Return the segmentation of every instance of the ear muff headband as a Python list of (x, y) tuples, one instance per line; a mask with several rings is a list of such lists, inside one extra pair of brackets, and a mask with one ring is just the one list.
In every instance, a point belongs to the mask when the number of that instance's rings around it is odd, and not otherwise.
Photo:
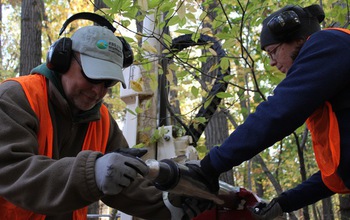
[[(62, 73), (68, 71), (72, 57), (72, 39), (64, 37), (58, 40), (53, 44), (51, 45), (47, 55), (47, 67), (52, 70)], [(65, 21), (59, 33), (60, 37), (69, 24), (75, 20), (79, 19), (83, 19), (92, 21), (96, 23), (101, 26), (105, 26), (114, 33), (116, 30), (110, 22), (106, 18), (94, 13), (88, 12), (81, 12), (73, 15)], [(116, 36), (121, 42), (123, 46), (123, 68), (130, 66), (133, 62), (133, 52), (130, 45), (128, 43), (124, 38)]]
[(88, 12), (81, 12), (73, 15), (65, 21), (59, 33), (59, 35), (60, 37), (69, 24), (75, 20), (81, 19), (93, 21), (101, 26), (105, 26), (106, 27), (114, 33), (117, 30), (113, 26), (106, 18), (94, 13)]

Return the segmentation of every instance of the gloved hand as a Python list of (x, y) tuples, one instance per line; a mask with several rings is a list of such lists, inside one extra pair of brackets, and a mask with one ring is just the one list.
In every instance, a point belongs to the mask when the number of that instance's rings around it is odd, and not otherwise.
[(192, 197), (182, 196), (178, 194), (163, 192), (163, 200), (166, 206), (169, 210), (171, 213), (171, 220), (189, 220), (195, 217), (201, 213), (207, 210), (214, 208), (214, 204), (212, 201), (203, 199), (199, 199)]
[(189, 171), (193, 177), (194, 178), (199, 180), (205, 184), (210, 192), (216, 194), (219, 190), (219, 181), (218, 176), (210, 175), (211, 174), (202, 169), (201, 165), (199, 160), (192, 160), (185, 163), (185, 164), (189, 169)]
[(130, 155), (136, 157), (140, 157), (140, 158), (145, 155), (148, 151), (147, 148), (119, 148), (121, 149), (117, 149), (115, 152), (119, 153), (124, 154)]
[(107, 195), (114, 195), (120, 193), (123, 189), (131, 184), (138, 174), (145, 175), (148, 173), (148, 166), (141, 160), (132, 156), (122, 154), (113, 152), (114, 153), (109, 153), (97, 159), (95, 165), (95, 175), (96, 183), (100, 191)]
[(275, 219), (275, 218), (283, 215), (283, 211), (278, 202), (276, 199), (274, 199), (267, 205), (267, 207), (265, 203), (260, 203), (252, 209), (252, 216), (257, 220), (271, 220)]

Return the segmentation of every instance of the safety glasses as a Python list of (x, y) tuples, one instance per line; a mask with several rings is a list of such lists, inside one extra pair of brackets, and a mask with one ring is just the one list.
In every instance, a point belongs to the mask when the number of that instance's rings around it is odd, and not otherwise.
[(276, 60), (276, 55), (277, 49), (283, 44), (281, 43), (277, 45), (272, 49), (273, 50), (267, 51), (267, 53), (268, 55), (271, 60)]
[(78, 59), (74, 53), (73, 52), (73, 56), (75, 60), (76, 60), (79, 65), (81, 69), (81, 72), (85, 79), (90, 83), (95, 84), (99, 84), (104, 83), (104, 87), (107, 88), (111, 87), (115, 85), (120, 81), (116, 80), (102, 80), (92, 79), (87, 76), (83, 70), (82, 64), (81, 63), (79, 59)]

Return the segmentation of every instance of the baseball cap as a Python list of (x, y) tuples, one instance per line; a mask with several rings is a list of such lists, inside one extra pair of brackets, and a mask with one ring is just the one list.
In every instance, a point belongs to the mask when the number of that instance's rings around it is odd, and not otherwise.
[(315, 4), (303, 8), (299, 6), (295, 5), (288, 5), (277, 11), (273, 13), (269, 16), (263, 21), (263, 25), (260, 37), (260, 45), (263, 50), (268, 45), (286, 42), (297, 39), (305, 39), (317, 31), (321, 30), (320, 23), (325, 19), (325, 14), (323, 10), (320, 5)]
[(125, 82), (122, 70), (123, 64), (123, 46), (120, 40), (114, 35), (112, 31), (105, 27), (99, 26), (86, 26), (79, 29), (75, 32), (71, 38), (72, 40), (72, 50), (80, 53), (80, 58), (82, 67), (84, 72), (88, 78), (98, 80), (116, 80), (122, 83), (123, 88), (126, 88)]

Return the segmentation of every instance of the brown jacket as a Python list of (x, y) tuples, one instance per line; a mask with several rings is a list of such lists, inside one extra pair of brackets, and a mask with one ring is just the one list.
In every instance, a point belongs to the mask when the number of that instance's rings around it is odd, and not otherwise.
[[(0, 84), (0, 116), (1, 120), (0, 129), (0, 196), (21, 207), (39, 213), (47, 215), (47, 219), (71, 219), (71, 211), (81, 208), (99, 200), (103, 201), (107, 205), (129, 214), (147, 219), (170, 219), (170, 215), (162, 200), (162, 193), (141, 177), (134, 181), (132, 185), (116, 196), (104, 196), (98, 189), (95, 182), (94, 172), (95, 160), (101, 153), (90, 151), (81, 151), (88, 122), (99, 118), (97, 111), (86, 113), (77, 117), (73, 117), (67, 102), (52, 82), (48, 80), (48, 92), (50, 99), (50, 109), (54, 130), (54, 148), (53, 159), (38, 155), (36, 132), (39, 124), (35, 114), (29, 104), (20, 85), (16, 82), (11, 81)], [(128, 147), (127, 143), (115, 120), (111, 117), (110, 137), (108, 143), (107, 152), (114, 151), (119, 148), (124, 148)]]

